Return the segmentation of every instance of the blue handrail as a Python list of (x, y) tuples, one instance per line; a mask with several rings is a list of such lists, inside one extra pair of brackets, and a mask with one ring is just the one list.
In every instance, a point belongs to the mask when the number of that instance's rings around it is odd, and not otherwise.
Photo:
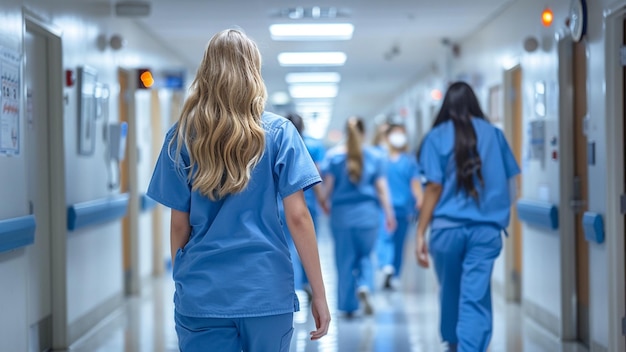
[(582, 219), (584, 232), (586, 240), (590, 242), (595, 242), (599, 244), (604, 243), (604, 227), (602, 215), (596, 213), (590, 212), (585, 212)]
[(75, 204), (68, 207), (68, 230), (73, 231), (82, 228), (115, 220), (125, 216), (127, 212), (129, 200), (128, 192), (114, 196)]
[(36, 223), (34, 214), (20, 217), (0, 220), (0, 252), (4, 252), (16, 249), (33, 244), (35, 239)]
[(558, 209), (556, 205), (548, 203), (523, 199), (517, 201), (517, 210), (519, 219), (529, 225), (553, 230), (557, 230), (559, 226), (558, 217)]

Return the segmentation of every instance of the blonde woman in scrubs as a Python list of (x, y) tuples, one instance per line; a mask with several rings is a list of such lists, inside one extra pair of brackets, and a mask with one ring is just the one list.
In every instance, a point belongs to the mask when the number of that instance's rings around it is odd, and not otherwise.
[(346, 313), (346, 317), (352, 317), (359, 308), (360, 298), (366, 314), (372, 314), (372, 309), (368, 290), (356, 291), (363, 278), (363, 271), (372, 272), (371, 263), (367, 258), (371, 256), (380, 228), (380, 213), (383, 208), (388, 231), (395, 230), (395, 217), (390, 203), (385, 174), (386, 156), (375, 148), (363, 146), (364, 124), (360, 118), (350, 117), (347, 122), (347, 139), (345, 149), (329, 156), (324, 166), (324, 179), (328, 200), (325, 204), (330, 214), (330, 224), (335, 242), (335, 254), (338, 276), (338, 309)]
[(330, 319), (321, 272), (314, 227), (302, 192), (321, 181), (318, 172), (293, 124), (284, 118), (264, 111), (266, 90), (261, 74), (261, 57), (256, 44), (241, 31), (231, 29), (217, 33), (209, 42), (179, 120), (168, 132), (148, 190), (148, 195), (171, 209), (171, 247), (173, 266), (175, 319), (180, 351), (184, 352), (205, 351), (241, 352), (288, 351), (293, 331), (293, 312), (300, 308), (294, 289), (293, 272), (287, 242), (279, 220), (277, 198), (279, 194), (283, 200), (286, 220), (312, 288), (312, 310), (317, 329), (309, 334), (314, 341), (326, 335)]

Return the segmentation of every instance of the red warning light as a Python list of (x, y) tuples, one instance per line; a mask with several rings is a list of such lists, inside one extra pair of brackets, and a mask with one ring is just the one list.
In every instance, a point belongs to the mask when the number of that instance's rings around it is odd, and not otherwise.
[(542, 13), (541, 18), (542, 24), (546, 27), (552, 26), (551, 25), (553, 21), (554, 17), (553, 11), (550, 8), (546, 8)]

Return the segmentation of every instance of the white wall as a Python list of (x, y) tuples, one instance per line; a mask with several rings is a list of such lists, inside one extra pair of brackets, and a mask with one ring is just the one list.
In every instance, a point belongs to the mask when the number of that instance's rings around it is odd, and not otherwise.
[[(28, 351), (27, 345), (29, 322), (28, 300), (29, 296), (28, 287), (28, 270), (30, 265), (27, 250), (19, 249), (11, 252), (0, 253), (0, 306), (0, 310), (4, 313), (0, 314), (0, 341), (2, 341), (2, 349), (13, 351)], [(27, 191), (26, 160), (24, 151), (25, 129), (25, 123), (22, 116), (20, 124), (21, 155), (14, 157), (0, 156), (0, 219), (7, 219), (22, 216), (29, 214)], [(0, 46), (16, 51), (22, 52), (22, 18), (19, 9), (20, 1), (5, 1), (0, 12)]]
[[(152, 142), (152, 131), (150, 126), (151, 118), (151, 94), (147, 89), (142, 91), (137, 91), (135, 95), (135, 105), (137, 129), (137, 146), (139, 155), (137, 168), (138, 188), (140, 194), (145, 193), (152, 173), (153, 167), (151, 152)], [(152, 273), (152, 216), (152, 211), (140, 213), (139, 220), (139, 272), (140, 278), (144, 279)]]
[[(139, 66), (155, 68), (181, 68), (184, 64), (131, 20), (111, 17), (110, 4), (90, 2), (70, 5), (65, 2), (20, 1), (12, 0), (3, 2), (0, 18), (0, 45), (21, 51), (22, 31), (22, 15), (21, 6), (25, 5), (32, 13), (62, 30), (64, 68), (75, 71), (78, 66), (88, 65), (98, 70), (98, 81), (110, 85), (111, 93), (108, 109), (110, 123), (118, 120), (118, 96), (117, 67), (133, 68)], [(89, 316), (94, 312), (106, 314), (102, 309), (103, 304), (123, 295), (121, 226), (119, 220), (103, 225), (83, 229), (68, 234), (67, 245), (67, 314), (70, 327), (80, 322), (90, 321)], [(102, 119), (97, 121), (95, 152), (93, 156), (78, 156), (77, 151), (77, 97), (75, 87), (65, 87), (64, 92), (67, 98), (64, 110), (67, 205), (106, 197), (119, 191), (109, 190), (105, 158), (105, 144), (103, 134), (105, 123)], [(3, 307), (0, 317), (0, 340), (5, 348), (14, 351), (26, 351), (28, 324), (26, 311), (28, 264), (23, 251), (0, 255), (0, 301)], [(11, 158), (0, 157), (0, 183), (11, 187), (0, 187), (0, 198), (15, 200), (0, 204), (0, 219), (27, 214), (25, 165), (23, 157)], [(120, 33), (126, 41), (126, 47), (116, 52), (110, 49), (100, 50), (96, 45), (98, 35), (103, 34), (109, 36), (114, 33)], [(89, 327), (81, 326), (74, 329), (83, 330)], [(44, 316), (50, 312), (38, 312)]]

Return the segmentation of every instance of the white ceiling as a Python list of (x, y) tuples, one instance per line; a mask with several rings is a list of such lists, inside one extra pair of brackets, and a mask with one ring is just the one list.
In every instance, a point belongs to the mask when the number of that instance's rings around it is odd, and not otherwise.
[[(468, 36), (514, 0), (345, 0), (341, 1), (259, 0), (152, 0), (151, 15), (137, 19), (144, 27), (167, 46), (179, 54), (194, 72), (208, 41), (213, 34), (223, 29), (238, 26), (257, 42), (263, 57), (263, 74), (269, 94), (279, 91), (287, 91), (285, 76), (288, 72), (329, 71), (321, 68), (285, 68), (278, 65), (277, 54), (286, 51), (344, 51), (347, 55), (346, 65), (333, 70), (341, 74), (338, 96), (334, 99), (331, 127), (341, 129), (345, 118), (354, 114), (369, 117), (382, 111), (401, 91), (414, 83), (419, 74), (432, 67), (434, 61), (445, 49), (441, 42), (442, 38), (448, 38), (456, 42)], [(328, 20), (299, 20), (303, 22), (351, 22), (356, 27), (351, 41), (298, 42), (272, 41), (268, 26), (274, 23), (290, 23), (295, 21), (275, 15), (281, 10), (298, 6), (332, 6), (345, 13), (347, 17)], [(389, 60), (384, 57), (395, 45), (400, 53)]]

